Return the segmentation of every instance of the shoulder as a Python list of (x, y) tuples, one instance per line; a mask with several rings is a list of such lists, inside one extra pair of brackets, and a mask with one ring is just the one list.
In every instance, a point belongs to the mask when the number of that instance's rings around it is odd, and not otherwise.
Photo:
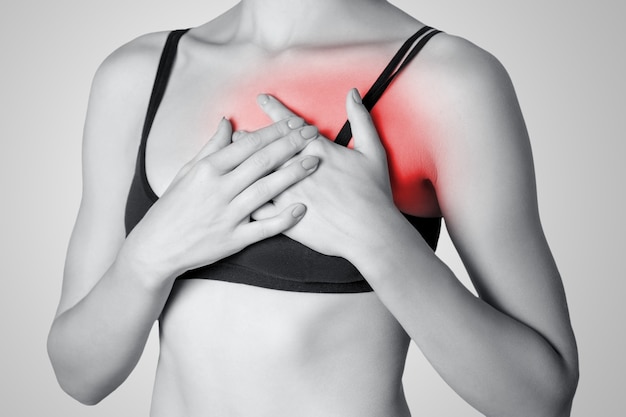
[[(501, 62), (489, 52), (464, 38), (441, 32), (431, 37), (398, 78), (394, 82), (404, 105), (424, 124), (420, 128), (420, 132), (431, 134), (440, 134), (451, 126), (469, 120), (469, 116), (488, 115), (493, 109), (515, 112), (517, 100), (510, 77)], [(471, 118), (478, 123), (479, 119)]]
[(143, 35), (128, 42), (118, 48), (105, 58), (98, 68), (94, 77), (92, 89), (99, 93), (102, 88), (107, 92), (125, 91), (131, 92), (152, 83), (166, 38), (169, 32), (157, 32)]
[(498, 216), (497, 212), (512, 211), (512, 207), (534, 214), (535, 191), (532, 155), (527, 130), (511, 79), (501, 62), (490, 53), (466, 40), (455, 36), (441, 34), (432, 38), (424, 52), (422, 68), (418, 68), (414, 78), (418, 80), (421, 94), (427, 93), (417, 100), (428, 100), (421, 106), (427, 114), (436, 168), (435, 186), (440, 204), (445, 215), (453, 221), (471, 213), (489, 213), (492, 218)]
[(141, 36), (119, 47), (103, 60), (93, 78), (89, 100), (83, 143), (85, 151), (116, 144), (125, 151), (132, 150), (136, 146), (150, 96), (161, 53), (168, 32), (159, 32)]
[[(469, 41), (456, 36), (440, 33), (432, 38), (418, 57), (417, 65), (411, 65), (410, 87), (420, 110), (428, 121), (430, 133), (438, 148), (444, 155), (439, 157), (439, 166), (454, 159), (450, 157), (456, 155), (465, 159), (474, 156), (477, 160), (495, 157), (493, 153), (506, 153), (520, 147), (527, 147), (527, 136), (526, 129), (513, 85), (505, 68), (495, 56)], [(492, 151), (479, 153), (478, 149), (489, 149)]]
[(440, 33), (433, 37), (419, 55), (420, 64), (413, 66), (414, 78), (423, 87), (429, 85), (428, 92), (433, 94), (428, 98), (433, 105), (443, 104), (448, 105), (454, 102), (458, 106), (468, 105), (467, 100), (471, 101), (472, 106), (490, 101), (493, 94), (513, 93), (513, 88), (509, 75), (500, 61), (492, 54), (471, 42), (463, 38), (444, 33)]
[(141, 131), (161, 53), (168, 32), (145, 34), (129, 42), (112, 52), (101, 64), (97, 70), (92, 83), (83, 136), (83, 161), (85, 182), (99, 185), (90, 189), (102, 188), (102, 178), (112, 179), (112, 175), (102, 175), (115, 166), (126, 176), (120, 182), (127, 181), (134, 166), (134, 157), (141, 135)]
[(433, 134), (439, 135), (448, 134), (454, 141), (467, 136), (471, 133), (479, 134), (480, 129), (490, 128), (496, 129), (509, 120), (518, 124), (521, 120), (521, 114), (512, 82), (504, 66), (495, 56), (466, 39), (440, 32), (428, 42), (412, 64), (407, 67), (408, 73), (406, 88), (412, 92), (413, 105), (429, 123)]
[(466, 200), (474, 198), (479, 194), (466, 195), (467, 190), (477, 193), (480, 188), (483, 193), (483, 201), (490, 201), (496, 198), (494, 191), (501, 189), (505, 183), (516, 184), (518, 191), (522, 189), (525, 196), (532, 193), (534, 180), (530, 144), (526, 127), (511, 79), (501, 62), (489, 52), (462, 38), (441, 33), (432, 38), (418, 57), (417, 65), (411, 65), (410, 87), (416, 108), (425, 124), (435, 169), (434, 182), (441, 208), (451, 200), (462, 197)]

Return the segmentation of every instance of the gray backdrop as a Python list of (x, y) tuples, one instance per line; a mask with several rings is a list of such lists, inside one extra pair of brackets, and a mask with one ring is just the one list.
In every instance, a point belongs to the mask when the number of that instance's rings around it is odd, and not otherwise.
[[(3, 0), (0, 10), (0, 135), (0, 245), (2, 289), (0, 293), (0, 414), (4, 416), (147, 416), (158, 347), (154, 332), (141, 362), (125, 385), (98, 406), (89, 408), (74, 402), (57, 387), (45, 350), (45, 339), (59, 296), (64, 254), (80, 197), (80, 154), (81, 132), (91, 78), (100, 62), (116, 47), (142, 33), (198, 25), (234, 4), (233, 0), (211, 2), (147, 0), (93, 2), (74, 0), (39, 1), (27, 0)], [(581, 356), (581, 379), (572, 415), (618, 415), (622, 400), (624, 367), (624, 276), (621, 260), (624, 250), (624, 157), (625, 33), (620, 2), (613, 0), (582, 1), (572, 0), (505, 2), (498, 0), (440, 0), (432, 3), (401, 0), (393, 2), (430, 25), (466, 37), (496, 55), (508, 69), (514, 81), (531, 135), (537, 172), (540, 207), (545, 229), (564, 279)], [(479, 415), (454, 394), (429, 367), (416, 349), (412, 349), (406, 371), (407, 395), (415, 416), (474, 416)], [(446, 237), (439, 252), (458, 272), (461, 268)]]

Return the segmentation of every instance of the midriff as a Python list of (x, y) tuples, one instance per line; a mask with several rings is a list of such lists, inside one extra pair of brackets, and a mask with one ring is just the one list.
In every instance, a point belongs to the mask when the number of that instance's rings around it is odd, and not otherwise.
[(341, 294), (299, 293), (265, 289), (246, 285), (207, 280), (189, 280), (176, 283), (161, 320), (161, 351), (157, 371), (151, 416), (287, 417), (330, 416), (355, 417), (406, 417), (410, 415), (404, 397), (401, 381), (409, 340), (403, 329), (373, 293)]

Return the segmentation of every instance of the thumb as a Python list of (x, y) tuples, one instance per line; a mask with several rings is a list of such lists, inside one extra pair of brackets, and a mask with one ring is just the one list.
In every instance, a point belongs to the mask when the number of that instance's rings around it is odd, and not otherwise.
[(354, 149), (369, 157), (379, 158), (386, 153), (380, 141), (378, 133), (374, 125), (370, 114), (363, 104), (361, 97), (357, 89), (353, 88), (348, 93), (346, 99), (346, 108), (348, 119), (350, 123), (353, 137)]
[(222, 118), (215, 133), (206, 143), (194, 157), (193, 162), (199, 161), (201, 159), (216, 152), (231, 143), (233, 133), (232, 129), (232, 125), (228, 119)]
[(215, 133), (189, 162), (186, 163), (179, 171), (172, 182), (172, 184), (187, 174), (192, 167), (199, 161), (205, 157), (223, 148), (231, 143), (232, 131), (232, 125), (228, 119), (222, 118)]

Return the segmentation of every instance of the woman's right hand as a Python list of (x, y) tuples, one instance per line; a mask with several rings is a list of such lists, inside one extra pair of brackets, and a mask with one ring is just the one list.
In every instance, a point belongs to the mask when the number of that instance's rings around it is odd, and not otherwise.
[[(304, 215), (306, 208), (302, 203), (294, 203), (275, 216), (258, 221), (250, 221), (251, 213), (292, 185), (314, 172), (320, 159), (313, 156), (296, 156), (307, 144), (318, 136), (317, 128), (305, 125), (300, 117), (291, 117), (253, 132), (235, 132), (237, 140), (232, 142), (233, 133), (230, 122), (225, 119), (221, 121), (215, 134), (191, 161), (180, 170), (167, 189), (128, 236), (121, 253), (142, 265), (143, 270), (153, 272), (146, 277), (156, 276), (169, 281), (187, 270), (210, 264), (239, 251), (253, 243), (285, 231), (297, 223)], [(295, 155), (295, 160), (285, 168), (273, 171)]]

